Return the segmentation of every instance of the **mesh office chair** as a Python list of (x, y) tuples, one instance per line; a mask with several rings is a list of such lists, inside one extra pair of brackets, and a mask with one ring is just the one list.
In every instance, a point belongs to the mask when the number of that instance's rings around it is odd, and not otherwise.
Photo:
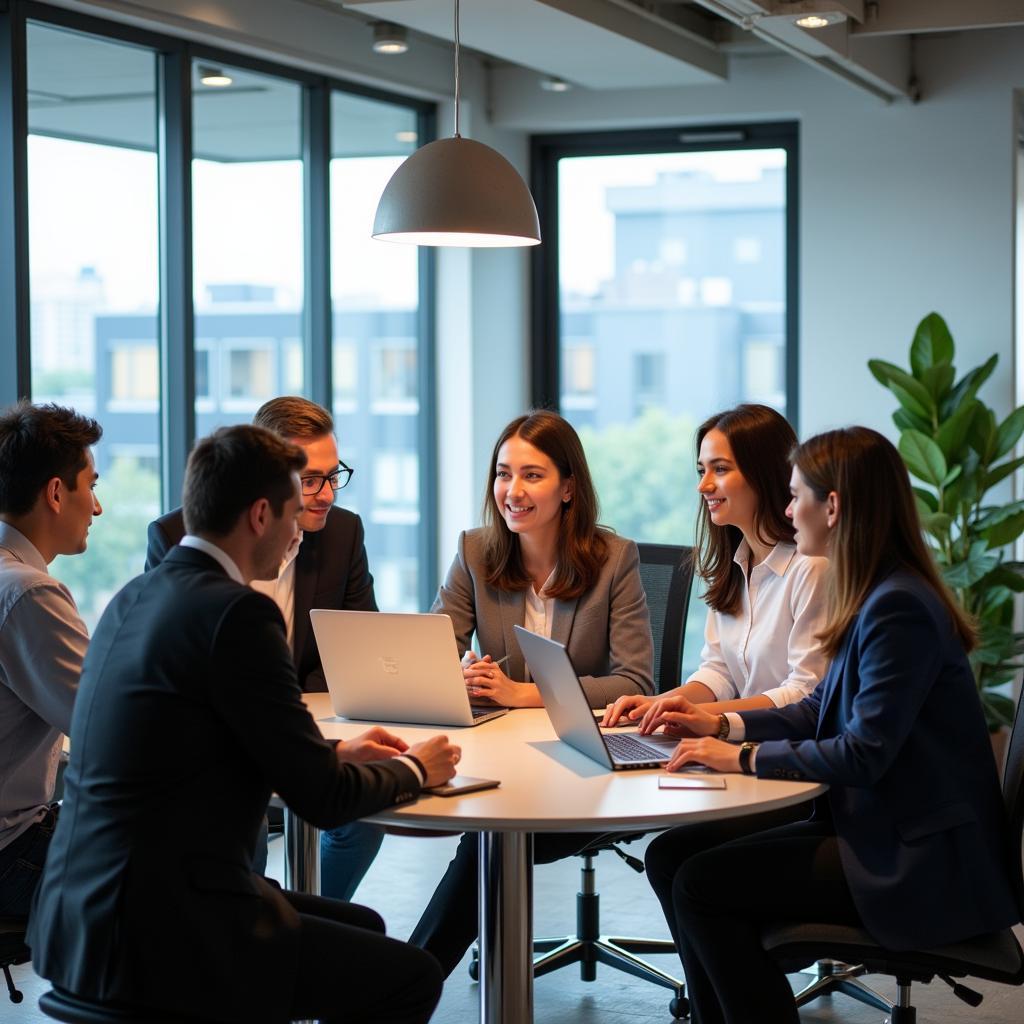
[[(633, 841), (646, 833), (599, 834), (578, 856), (582, 857), (580, 890), (577, 895), (577, 929), (574, 935), (534, 940), (534, 950), (541, 955), (535, 960), (534, 972), (537, 977), (578, 962), (582, 981), (595, 981), (598, 963), (669, 988), (674, 994), (670, 1006), (674, 1017), (685, 1017), (689, 1012), (683, 982), (641, 959), (638, 954), (675, 953), (674, 943), (668, 940), (605, 936), (600, 933), (599, 906), (594, 859), (602, 850), (614, 852), (636, 871), (643, 873), (643, 863), (620, 848), (618, 844)], [(674, 688), (680, 682), (683, 642), (693, 574), (692, 548), (671, 545), (639, 544), (640, 572), (650, 614), (654, 649), (655, 682), (658, 693)]]
[[(787, 971), (799, 970), (820, 957), (831, 957), (855, 966), (846, 969), (852, 974), (877, 973), (896, 977), (898, 1002), (890, 1010), (890, 1024), (916, 1024), (916, 1011), (911, 1002), (912, 982), (927, 983), (938, 977), (951, 987), (956, 996), (972, 1007), (981, 1004), (982, 995), (952, 979), (971, 977), (1012, 985), (1024, 985), (1024, 953), (1010, 929), (939, 948), (927, 950), (894, 952), (878, 946), (864, 929), (830, 924), (784, 924), (770, 926), (762, 932), (762, 944)], [(1008, 815), (1009, 859), (1019, 921), (1024, 921), (1024, 874), (1022, 870), (1022, 840), (1024, 836), (1024, 697), (1018, 703), (1003, 781), (1003, 793)]]

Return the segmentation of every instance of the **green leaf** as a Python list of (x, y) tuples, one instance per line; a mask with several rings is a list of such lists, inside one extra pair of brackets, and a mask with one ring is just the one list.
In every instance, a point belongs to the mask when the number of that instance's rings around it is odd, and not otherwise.
[(914, 486), (913, 489), (914, 494), (918, 501), (919, 514), (922, 512), (922, 505), (925, 506), (924, 514), (938, 511), (938, 501), (936, 496), (931, 492), (919, 487)]
[(1005, 695), (984, 688), (980, 693), (983, 710), (989, 730), (993, 732), (1004, 726), (1012, 727), (1015, 711), (1015, 705), (1013, 700)]
[(953, 520), (951, 516), (945, 513), (928, 513), (920, 516), (921, 527), (928, 533), (940, 539), (944, 538), (948, 533), (952, 525)]
[[(905, 408), (909, 408), (915, 415), (924, 416), (930, 421), (932, 415), (936, 410), (936, 404), (926, 387), (913, 376), (894, 364), (879, 360), (870, 360), (869, 367), (878, 380), (896, 394)], [(912, 403), (908, 405), (898, 392), (910, 397)]]
[(1024, 466), (1024, 457), (1020, 457), (1012, 460), (990, 470), (985, 477), (984, 486), (986, 490), (993, 487), (1007, 477), (1011, 475), (1018, 469)]
[(971, 399), (960, 406), (946, 419), (940, 423), (939, 428), (935, 435), (935, 439), (942, 450), (948, 461), (959, 457), (966, 443), (975, 416), (982, 407), (980, 402), (975, 399)]
[(995, 444), (995, 453), (992, 460), (1000, 458), (1012, 451), (1024, 430), (1024, 405), (1013, 411), (1000, 425), (997, 432)]
[(985, 579), (985, 585), (990, 586), (997, 586), (1004, 587), (1018, 593), (1024, 592), (1024, 572), (1019, 568), (1022, 563), (1004, 561), (995, 568)]
[(975, 397), (979, 389), (991, 375), (998, 361), (997, 353), (980, 366), (969, 371), (954, 387), (952, 391), (943, 401), (940, 415), (944, 418), (950, 415), (954, 409), (963, 402)]
[(899, 442), (899, 451), (911, 473), (925, 482), (937, 487), (941, 486), (948, 472), (945, 458), (939, 446), (929, 437), (920, 431), (908, 430), (901, 435)]
[(978, 454), (982, 463), (987, 465), (993, 461), (993, 454), (997, 431), (995, 416), (991, 409), (981, 406), (972, 420), (971, 426), (968, 437), (970, 445)]
[(999, 555), (988, 551), (984, 540), (973, 542), (967, 558), (952, 565), (943, 570), (943, 576), (949, 585), (957, 589), (962, 589), (970, 586), (981, 579), (999, 564)]
[(954, 355), (954, 343), (946, 323), (940, 315), (933, 312), (922, 319), (917, 328), (910, 350), (910, 361), (915, 375), (921, 376), (928, 368), (951, 363)]
[(1011, 543), (1024, 533), (1024, 512), (1021, 512), (982, 532), (982, 536), (987, 542), (991, 548), (999, 548)]
[(949, 471), (942, 483), (942, 487), (945, 488), (951, 485), (961, 474), (962, 470), (962, 466), (958, 464), (953, 466)]
[(950, 363), (929, 367), (919, 374), (915, 370), (915, 375), (919, 377), (922, 383), (937, 402), (945, 398), (953, 383), (955, 375), (955, 369)]
[(982, 513), (974, 523), (974, 529), (979, 532), (986, 530), (1024, 511), (1024, 499), (1002, 505), (986, 507), (981, 510)]
[(932, 430), (932, 425), (930, 420), (911, 414), (905, 408), (900, 407), (893, 414), (892, 418), (894, 423), (901, 431), (909, 429), (915, 429), (930, 434)]

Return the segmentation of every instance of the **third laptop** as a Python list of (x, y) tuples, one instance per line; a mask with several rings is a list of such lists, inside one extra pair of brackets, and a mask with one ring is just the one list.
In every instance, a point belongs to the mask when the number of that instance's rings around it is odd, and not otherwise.
[(679, 741), (663, 735), (643, 736), (633, 733), (602, 734), (590, 706), (588, 699), (564, 645), (533, 633), (517, 625), (514, 629), (534, 681), (540, 690), (549, 716), (559, 738), (584, 754), (614, 770), (660, 767), (668, 761)]

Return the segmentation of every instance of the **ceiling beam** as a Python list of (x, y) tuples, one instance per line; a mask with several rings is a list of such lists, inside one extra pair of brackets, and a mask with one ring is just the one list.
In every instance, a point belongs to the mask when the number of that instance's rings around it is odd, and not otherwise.
[(1024, 25), (1024, 3), (1018, 0), (896, 0), (880, 0), (866, 5), (864, 23), (851, 25), (852, 34), (859, 36), (872, 36), (954, 31), (989, 28), (1011, 27)]

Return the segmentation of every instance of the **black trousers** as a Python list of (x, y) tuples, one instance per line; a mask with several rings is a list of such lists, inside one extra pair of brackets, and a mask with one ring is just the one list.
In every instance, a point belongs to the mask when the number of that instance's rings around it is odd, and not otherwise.
[[(440, 964), (445, 977), (451, 974), (478, 935), (478, 892), (479, 846), (477, 833), (467, 833), (462, 836), (456, 853), (410, 937), (410, 942), (434, 955)], [(598, 833), (543, 833), (534, 835), (534, 863), (551, 863), (576, 853), (598, 838)]]
[(377, 913), (364, 906), (288, 891), (282, 894), (299, 911), (301, 922), (300, 949), (291, 1013), (291, 1019), (317, 1019), (327, 1024), (343, 1021), (347, 1024), (426, 1024), (439, 1001), (444, 980), (435, 958), (421, 950), (385, 936), (383, 921)]
[[(680, 951), (687, 982), (693, 1024), (749, 1024), (771, 1020), (772, 1024), (798, 1024), (799, 1018), (787, 977), (761, 946), (760, 934), (763, 924), (786, 919), (855, 924), (860, 922), (841, 866), (834, 826), (827, 819), (786, 824), (697, 849), (696, 844), (712, 841), (716, 823), (673, 830), (652, 842), (647, 855), (648, 872)], [(718, 828), (755, 821), (723, 822)], [(700, 829), (702, 836), (684, 835)]]

